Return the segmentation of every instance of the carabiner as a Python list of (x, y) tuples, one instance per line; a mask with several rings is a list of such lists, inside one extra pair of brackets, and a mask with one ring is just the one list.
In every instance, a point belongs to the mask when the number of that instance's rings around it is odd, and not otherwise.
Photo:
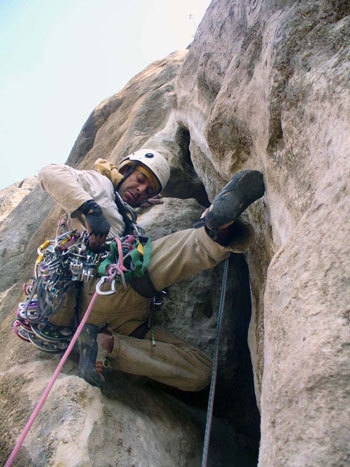
[[(115, 286), (115, 282), (114, 278), (112, 281), (107, 280), (109, 279), (108, 276), (102, 276), (98, 283), (96, 285), (96, 290), (97, 294), (102, 295), (108, 295), (112, 294), (116, 292)], [(110, 282), (111, 286), (111, 289), (106, 291), (101, 290), (101, 286), (106, 282)]]

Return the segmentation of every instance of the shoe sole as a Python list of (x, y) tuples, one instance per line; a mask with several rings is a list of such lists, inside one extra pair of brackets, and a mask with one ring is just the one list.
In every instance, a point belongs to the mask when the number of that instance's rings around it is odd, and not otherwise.
[(256, 170), (246, 170), (235, 175), (232, 179), (215, 198), (205, 217), (205, 225), (210, 229), (216, 229), (234, 220), (251, 204), (258, 199), (263, 196), (265, 190), (262, 173)]

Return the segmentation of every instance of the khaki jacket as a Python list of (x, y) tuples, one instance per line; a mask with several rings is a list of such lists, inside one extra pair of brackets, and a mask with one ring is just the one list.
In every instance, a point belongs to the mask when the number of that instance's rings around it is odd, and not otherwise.
[(83, 219), (77, 209), (87, 200), (93, 199), (99, 204), (111, 226), (110, 234), (113, 236), (120, 234), (124, 231), (125, 225), (122, 216), (119, 212), (115, 203), (115, 187), (108, 177), (93, 170), (78, 170), (66, 165), (52, 164), (45, 167), (39, 172), (38, 177), (44, 190), (51, 195), (72, 218), (71, 227), (80, 230), (86, 227), (82, 224)]

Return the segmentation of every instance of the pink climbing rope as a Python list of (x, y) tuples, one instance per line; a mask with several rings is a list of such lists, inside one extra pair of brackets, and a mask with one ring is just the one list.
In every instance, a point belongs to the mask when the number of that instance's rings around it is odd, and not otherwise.
[(124, 272), (128, 270), (126, 268), (124, 265), (123, 261), (124, 261), (123, 257), (123, 253), (121, 241), (119, 237), (116, 237), (115, 240), (117, 245), (118, 255), (118, 260), (117, 264), (114, 265), (116, 270), (120, 274), (124, 290), (126, 287), (126, 283), (124, 275)]
[(83, 317), (81, 322), (72, 338), (70, 343), (62, 357), (58, 365), (47, 386), (38, 403), (31, 415), (26, 425), (13, 450), (4, 467), (11, 467), (22, 445), (24, 440), (28, 433), (37, 416), (47, 397), (62, 368), (75, 344), (88, 318), (99, 293), (95, 292)]

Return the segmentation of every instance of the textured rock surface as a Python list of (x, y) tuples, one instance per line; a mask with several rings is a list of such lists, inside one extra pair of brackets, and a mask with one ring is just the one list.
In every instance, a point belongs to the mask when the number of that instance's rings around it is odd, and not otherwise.
[(254, 1), (245, 3), (217, 1), (212, 3), (178, 77), (178, 104), (183, 122), (191, 134), (190, 148), (196, 170), (204, 181), (210, 198), (215, 191), (216, 173), (228, 174), (247, 166), (263, 169), (267, 187), (265, 214), (252, 208), (250, 214), (261, 236), (248, 255), (252, 291), (253, 309), (250, 344), (253, 356), (257, 394), (261, 394), (262, 436), (260, 454), (260, 465), (345, 465), (349, 460), (349, 438), (347, 432), (349, 416), (349, 241), (349, 173), (350, 121), (349, 2), (286, 2)]
[(4, 189), (0, 190), (0, 224), (12, 211), (33, 189), (38, 183), (37, 177), (29, 177), (20, 182), (12, 184)]
[[(344, 466), (349, 464), (349, 257), (350, 48), (350, 6), (346, 0), (295, 1), (255, 0), (244, 2), (213, 0), (187, 53), (179, 52), (149, 66), (128, 83), (124, 90), (97, 106), (86, 123), (67, 161), (72, 165), (91, 168), (96, 157), (106, 157), (114, 162), (140, 146), (152, 146), (164, 152), (172, 166), (172, 181), (166, 189), (166, 203), (143, 214), (144, 223), (153, 226), (153, 236), (188, 227), (202, 209), (195, 200), (205, 206), (237, 170), (254, 167), (264, 171), (266, 195), (248, 210), (247, 215), (256, 229), (256, 241), (244, 257), (232, 257), (221, 352), (210, 462), (214, 465), (250, 465), (252, 459), (241, 449), (244, 441), (253, 451), (260, 430), (251, 377), (252, 364), (256, 397), (261, 415), (261, 436), (259, 466)], [(199, 465), (206, 394), (180, 395), (147, 381), (117, 374), (102, 394), (77, 378), (74, 357), (60, 377), (59, 388), (30, 434), (21, 458), (26, 465), (63, 465), (74, 441), (74, 433), (80, 432), (73, 465), (109, 465), (109, 459), (120, 459), (121, 464), (146, 466)], [(4, 423), (1, 429), (1, 459), (5, 459), (54, 368), (57, 357), (43, 355), (18, 339), (8, 330), (20, 297), (20, 283), (28, 278), (38, 243), (55, 232), (58, 213), (49, 199), (36, 187), (1, 224), (1, 344), (4, 350), (0, 370), (1, 403)], [(212, 349), (221, 267), (213, 271), (171, 288), (159, 322), (211, 353)], [(249, 352), (245, 341), (249, 320)]]

